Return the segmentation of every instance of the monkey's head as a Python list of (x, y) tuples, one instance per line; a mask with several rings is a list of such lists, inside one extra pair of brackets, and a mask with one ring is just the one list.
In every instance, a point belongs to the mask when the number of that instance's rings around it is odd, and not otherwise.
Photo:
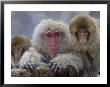
[(32, 40), (34, 48), (35, 46), (36, 48), (36, 49), (40, 51), (41, 50), (46, 52), (50, 54), (51, 55), (55, 55), (59, 53), (60, 52), (65, 51), (65, 49), (66, 49), (68, 45), (67, 46), (68, 42), (69, 38), (68, 39), (69, 33), (69, 29), (67, 25), (62, 22), (58, 21), (55, 21), (51, 19), (46, 19), (48, 20), (43, 20), (39, 23), (41, 24), (38, 24), (34, 31), (33, 36), (33, 40)]
[(70, 31), (72, 38), (72, 43), (77, 46), (78, 45), (84, 47), (82, 46), (87, 46), (85, 47), (90, 46), (90, 44), (95, 43), (96, 43), (96, 40), (98, 36), (97, 34), (97, 30), (95, 22), (92, 17), (88, 16), (78, 16), (74, 18), (71, 22), (69, 26)]
[(22, 35), (16, 35), (18, 36), (13, 36), (11, 41), (11, 45), (12, 49), (11, 48), (12, 56), (14, 56), (14, 57), (19, 59), (22, 55), (24, 52), (24, 51), (28, 50), (28, 49), (31, 45), (31, 44), (28, 38)]

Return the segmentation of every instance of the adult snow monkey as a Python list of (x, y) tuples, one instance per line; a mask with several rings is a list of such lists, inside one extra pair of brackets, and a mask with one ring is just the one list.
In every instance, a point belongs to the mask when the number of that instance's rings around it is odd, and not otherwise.
[(33, 47), (25, 53), (20, 61), (20, 64), (22, 68), (35, 68), (35, 65), (43, 66), (51, 68), (55, 73), (59, 72), (63, 69), (67, 68), (68, 66), (72, 67), (72, 70), (73, 74), (71, 74), (72, 77), (74, 73), (77, 74), (75, 73), (79, 73), (83, 66), (82, 59), (78, 57), (77, 56), (72, 54), (69, 49), (69, 37), (70, 39), (69, 27), (64, 23), (60, 21), (55, 21), (51, 19), (46, 19), (48, 20), (42, 20), (37, 26), (34, 30), (32, 38), (32, 45)]
[(31, 43), (29, 39), (25, 36), (21, 35), (15, 35), (17, 36), (13, 36), (11, 40), (11, 49), (12, 47), (11, 52), (11, 60), (12, 68), (14, 68), (14, 66), (18, 65), (19, 67), (19, 62), (21, 58), (25, 51), (29, 49), (30, 46), (31, 48)]
[(96, 26), (95, 19), (87, 15), (82, 15), (84, 16), (78, 16), (74, 17), (69, 26), (70, 31), (71, 35), (71, 47), (73, 51), (73, 52), (82, 57), (84, 65), (84, 68), (85, 76), (89, 76), (92, 77), (97, 76), (100, 71), (100, 42), (99, 27)]

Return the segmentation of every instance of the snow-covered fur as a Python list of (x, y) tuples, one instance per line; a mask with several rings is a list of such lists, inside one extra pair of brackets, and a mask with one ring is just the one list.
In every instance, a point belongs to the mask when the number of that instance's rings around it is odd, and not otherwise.
[(66, 53), (64, 54), (60, 54), (55, 58), (53, 58), (52, 62), (56, 62), (60, 64), (59, 65), (61, 64), (62, 66), (60, 67), (67, 68), (67, 66), (72, 65), (70, 66), (74, 66), (78, 74), (80, 71), (80, 69), (81, 71), (83, 67), (83, 63), (81, 58), (74, 54), (70, 53)]
[(45, 58), (43, 54), (43, 53), (47, 53), (47, 55), (49, 55), (47, 51), (46, 47), (43, 40), (43, 34), (47, 31), (60, 31), (64, 32), (64, 39), (62, 43), (62, 45), (60, 49), (59, 53), (54, 59), (53, 57), (51, 61), (53, 61), (60, 65), (63, 65), (60, 67), (65, 68), (69, 65), (74, 66), (77, 72), (81, 71), (79, 70), (82, 69), (83, 65), (82, 59), (71, 53), (70, 52), (68, 48), (69, 46), (69, 41), (70, 37), (69, 28), (67, 25), (62, 22), (53, 20), (52, 19), (48, 19), (46, 20), (42, 20), (37, 26), (34, 30), (32, 37), (33, 37), (32, 42), (32, 48), (31, 48), (26, 52), (25, 53), (22, 58), (20, 63), (21, 66), (27, 63), (33, 64), (31, 63), (44, 64), (42, 65), (47, 67), (47, 64), (42, 62), (42, 58)]
[(43, 38), (43, 34), (48, 31), (60, 31), (64, 32), (64, 36), (65, 34), (64, 39), (62, 43), (63, 43), (61, 46), (60, 52), (64, 52), (68, 47), (68, 45), (69, 47), (68, 42), (70, 38), (69, 39), (70, 36), (69, 29), (68, 25), (65, 24), (61, 21), (55, 21), (51, 19), (46, 19), (48, 20), (43, 20), (40, 22), (41, 23), (36, 26), (38, 27), (35, 27), (34, 32), (32, 36), (33, 37), (32, 42), (33, 47), (34, 47), (38, 50), (36, 51), (41, 51), (42, 49), (43, 52), (47, 52), (46, 46), (45, 46)]

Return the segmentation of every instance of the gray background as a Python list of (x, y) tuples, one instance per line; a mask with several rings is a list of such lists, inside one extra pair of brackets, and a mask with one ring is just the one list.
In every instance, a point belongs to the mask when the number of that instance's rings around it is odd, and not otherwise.
[(46, 19), (51, 18), (55, 20), (60, 20), (68, 24), (69, 24), (69, 22), (74, 16), (82, 14), (89, 14), (89, 15), (98, 19), (100, 18), (100, 12), (98, 11), (90, 11), (92, 12), (84, 11), (12, 11), (11, 14), (11, 32), (12, 36), (22, 34), (28, 36), (30, 39), (33, 32), (34, 27), (38, 24), (39, 24), (39, 23), (42, 19)]

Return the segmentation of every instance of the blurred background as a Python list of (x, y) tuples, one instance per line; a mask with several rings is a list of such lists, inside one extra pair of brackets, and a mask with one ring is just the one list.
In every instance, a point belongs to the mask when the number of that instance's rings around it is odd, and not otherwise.
[(51, 18), (55, 20), (60, 20), (66, 23), (67, 24), (69, 24), (70, 20), (75, 16), (78, 15), (83, 15), (87, 14), (97, 19), (98, 21), (100, 18), (100, 12), (98, 11), (12, 11), (11, 14), (11, 34), (12, 36), (21, 34), (24, 35), (28, 36), (31, 40), (32, 36), (31, 38), (33, 31), (33, 29), (37, 26), (35, 25), (39, 24), (42, 19), (46, 19)]

